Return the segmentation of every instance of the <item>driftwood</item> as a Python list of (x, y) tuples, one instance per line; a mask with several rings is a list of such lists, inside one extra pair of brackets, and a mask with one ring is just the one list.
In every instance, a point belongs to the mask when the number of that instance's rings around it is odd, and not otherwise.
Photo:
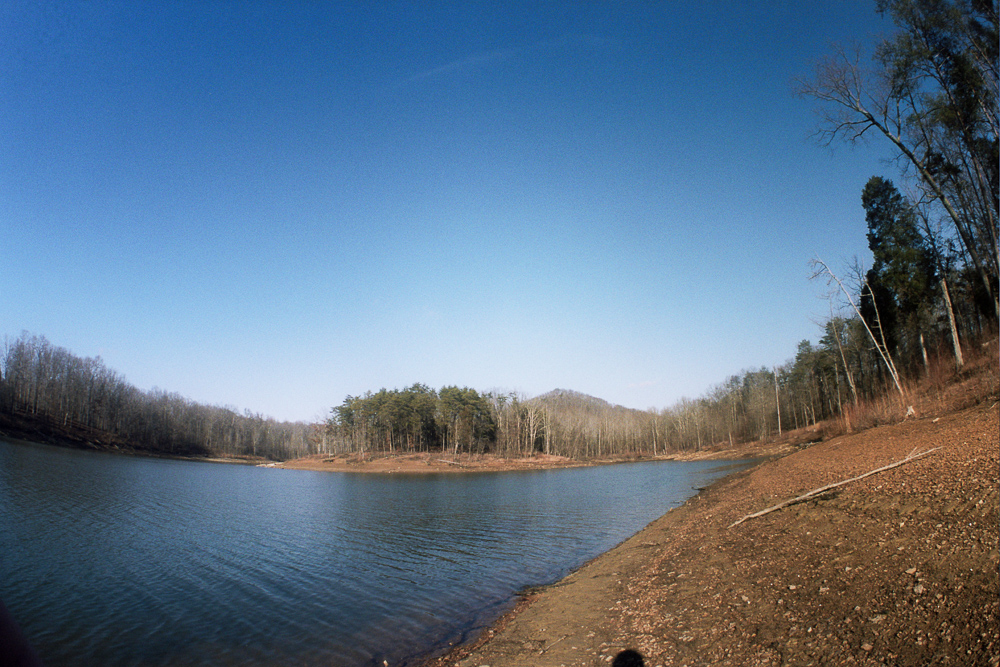
[(539, 655), (543, 655), (545, 653), (555, 645), (571, 635), (564, 635), (564, 636), (552, 642), (543, 648), (539, 651)]
[(815, 489), (795, 498), (788, 500), (758, 512), (747, 515), (731, 524), (727, 528), (734, 527), (750, 519), (759, 517), (796, 503), (802, 502), (823, 494), (833, 489), (865, 478), (872, 475), (892, 469), (932, 453), (942, 447), (935, 447), (918, 454), (912, 452), (905, 458), (887, 465), (870, 471), (858, 476)]
[(434, 459), (434, 461), (446, 463), (453, 465), (455, 465), (461, 467), (466, 467), (461, 463), (443, 459)]

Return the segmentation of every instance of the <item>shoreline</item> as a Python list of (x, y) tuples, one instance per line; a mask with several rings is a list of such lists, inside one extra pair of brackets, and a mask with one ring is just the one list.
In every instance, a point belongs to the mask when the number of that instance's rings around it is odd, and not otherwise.
[[(618, 651), (639, 650), (649, 667), (686, 664), (965, 664), (1000, 665), (1000, 586), (998, 582), (998, 484), (1000, 480), (998, 406), (992, 397), (987, 402), (820, 441), (769, 443), (778, 452), (750, 469), (729, 474), (649, 524), (637, 534), (553, 584), (523, 592), (508, 611), (466, 643), (407, 664), (436, 667), (593, 665), (612, 662)], [(808, 491), (855, 478), (935, 447), (941, 450), (734, 527), (737, 520)], [(637, 460), (728, 460), (734, 449)], [(528, 469), (619, 463), (626, 461), (552, 461), (535, 456)], [(469, 465), (453, 472), (493, 471), (489, 457), (481, 457), (479, 468)], [(766, 448), (737, 449), (739, 457), (761, 456)], [(416, 460), (428, 472), (440, 472), (424, 461)], [(454, 461), (438, 460), (441, 467), (454, 467)], [(393, 458), (375, 459), (394, 466)]]
[(254, 456), (225, 456), (140, 449), (102, 433), (71, 428), (61, 429), (42, 421), (34, 421), (9, 415), (0, 415), (0, 437), (23, 442), (86, 451), (131, 456), (213, 463), (222, 463), (294, 470), (372, 474), (391, 474), (466, 473), (539, 470), (662, 461), (731, 460), (768, 457), (786, 453), (822, 435), (816, 426), (803, 428), (763, 442), (745, 443), (728, 448), (713, 446), (701, 450), (655, 455), (637, 455), (580, 459), (541, 454), (510, 458), (495, 455), (439, 452), (358, 454), (318, 454), (282, 461), (274, 461)]
[[(423, 667), (502, 667), (610, 664), (619, 651), (638, 650), (649, 667), (688, 664), (762, 665), (785, 664), (1000, 664), (1000, 584), (998, 574), (998, 414), (996, 402), (832, 438), (721, 478), (629, 539), (554, 584), (525, 592), (508, 612), (466, 644), (415, 663)], [(938, 445), (943, 448), (924, 457), (730, 528), (737, 519), (826, 484), (847, 480)]]
[(0, 437), (7, 441), (30, 445), (38, 445), (84, 452), (128, 457), (197, 462), (220, 464), (255, 466), (261, 466), (261, 459), (230, 457), (204, 456), (173, 454), (152, 451), (138, 450), (130, 448), (60, 439), (56, 437), (0, 429)]
[(674, 453), (655, 456), (639, 456), (608, 458), (580, 459), (540, 454), (515, 458), (505, 458), (487, 454), (472, 455), (431, 452), (367, 456), (355, 454), (315, 455), (282, 462), (258, 463), (260, 467), (327, 472), (344, 472), (364, 474), (420, 474), (443, 473), (451, 474), (539, 470), (650, 462), (713, 460), (718, 461), (733, 461), (743, 459), (771, 458), (793, 452), (797, 447), (786, 438), (777, 442), (755, 443), (729, 449), (707, 449), (695, 452)]

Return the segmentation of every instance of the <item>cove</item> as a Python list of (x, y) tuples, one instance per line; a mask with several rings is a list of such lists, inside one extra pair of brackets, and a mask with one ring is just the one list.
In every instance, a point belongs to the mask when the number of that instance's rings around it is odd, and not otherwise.
[(299, 471), (120, 456), (0, 440), (0, 596), (47, 665), (383, 665), (402, 666), (468, 637), (509, 609), (518, 590), (556, 581), (595, 556), (615, 546), (713, 480), (742, 465), (716, 462), (651, 462), (524, 472), (423, 475), (370, 475)]

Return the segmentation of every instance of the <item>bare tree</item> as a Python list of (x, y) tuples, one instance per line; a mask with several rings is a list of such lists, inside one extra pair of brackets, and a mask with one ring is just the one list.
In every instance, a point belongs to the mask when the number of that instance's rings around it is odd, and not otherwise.
[[(861, 48), (837, 49), (833, 56), (819, 63), (815, 80), (799, 82), (798, 93), (824, 103), (819, 136), (825, 144), (840, 138), (855, 143), (874, 130), (898, 149), (900, 159), (914, 169), (922, 186), (947, 213), (992, 302), (994, 316), (1000, 315), (1000, 303), (992, 280), (1000, 267), (996, 227), (997, 194), (995, 184), (996, 158), (984, 158), (981, 146), (996, 142), (996, 64), (989, 58), (979, 58), (980, 51), (993, 49), (987, 42), (971, 38), (950, 49), (942, 45), (962, 40), (941, 38), (963, 33), (956, 18), (954, 27), (933, 12), (949, 13), (925, 3), (892, 2), (892, 14), (905, 30), (896, 39), (883, 42), (873, 68), (864, 68)], [(980, 76), (957, 81), (949, 62), (971, 57), (973, 62), (987, 62)], [(973, 86), (981, 113), (973, 113), (961, 90)], [(908, 12), (903, 5), (927, 5)], [(988, 20), (996, 27), (995, 8)]]
[(850, 293), (846, 288), (843, 283), (821, 259), (815, 258), (810, 263), (814, 271), (810, 279), (826, 276), (828, 281), (835, 282), (862, 323), (879, 353), (889, 373), (900, 396), (905, 401), (906, 395), (901, 385), (899, 375), (890, 353), (885, 344), (884, 333), (877, 337), (864, 319), (859, 308)]

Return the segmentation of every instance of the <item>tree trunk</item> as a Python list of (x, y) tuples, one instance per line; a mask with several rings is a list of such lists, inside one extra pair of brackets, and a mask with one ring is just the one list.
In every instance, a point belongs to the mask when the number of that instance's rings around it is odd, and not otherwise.
[(925, 344), (924, 335), (922, 331), (919, 334), (919, 342), (921, 350), (924, 369), (926, 378), (930, 376), (929, 362)]
[(950, 330), (953, 349), (957, 368), (960, 369), (964, 366), (964, 360), (957, 329), (956, 320), (946, 279), (942, 276), (941, 283), (944, 299), (949, 320)]
[[(778, 428), (778, 432), (779, 438), (782, 434), (781, 417), (780, 402), (777, 371), (775, 367), (773, 370), (774, 374), (774, 382), (776, 403), (777, 415)], [(730, 435), (730, 441), (731, 439), (731, 433)]]

